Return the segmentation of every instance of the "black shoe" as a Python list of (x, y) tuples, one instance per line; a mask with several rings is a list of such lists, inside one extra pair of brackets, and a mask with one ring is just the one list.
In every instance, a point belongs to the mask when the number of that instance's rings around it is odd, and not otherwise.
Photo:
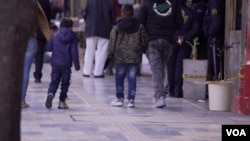
[(83, 77), (90, 77), (90, 75), (83, 74)]
[(169, 97), (175, 97), (175, 95), (173, 94), (169, 94)]
[(47, 96), (47, 98), (45, 104), (46, 108), (50, 109), (52, 107), (52, 103), (54, 96), (52, 93), (49, 93)]
[(94, 78), (104, 78), (106, 76), (103, 75), (99, 75), (101, 76), (94, 76)]
[(175, 97), (174, 93), (172, 92), (168, 92), (169, 97)]
[(183, 94), (181, 93), (177, 93), (176, 91), (175, 96), (177, 98), (182, 98), (183, 96)]
[(33, 74), (35, 79), (35, 83), (36, 82), (40, 83), (41, 82), (42, 74), (43, 73), (39, 73), (35, 72)]

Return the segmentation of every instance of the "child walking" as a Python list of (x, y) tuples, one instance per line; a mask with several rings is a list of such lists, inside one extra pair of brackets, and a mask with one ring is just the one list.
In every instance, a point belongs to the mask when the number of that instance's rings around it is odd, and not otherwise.
[(72, 61), (74, 65), (76, 71), (80, 70), (78, 51), (77, 42), (77, 38), (72, 30), (73, 25), (73, 21), (71, 19), (67, 18), (63, 18), (60, 23), (60, 27), (58, 31), (54, 33), (52, 37), (48, 43), (48, 51), (52, 52), (51, 62), (52, 68), (51, 77), (51, 81), (48, 89), (48, 93), (45, 105), (48, 109), (52, 107), (52, 102), (58, 88), (60, 81), (61, 83), (61, 90), (59, 98), (59, 103), (58, 108), (61, 109), (65, 109), (69, 108), (65, 100), (67, 98), (67, 94), (69, 87), (70, 83), (71, 73)]
[(126, 4), (121, 7), (121, 18), (115, 24), (111, 32), (108, 53), (108, 57), (114, 59), (115, 63), (115, 74), (116, 96), (116, 100), (111, 102), (111, 106), (115, 106), (119, 107), (123, 106), (124, 100), (124, 80), (127, 76), (128, 86), (128, 97), (127, 95), (128, 103), (127, 107), (131, 108), (135, 107), (135, 101), (134, 103), (136, 92), (136, 77), (138, 69), (142, 60), (142, 55), (147, 45), (147, 36), (146, 31), (142, 24), (134, 18), (134, 12), (133, 5)]

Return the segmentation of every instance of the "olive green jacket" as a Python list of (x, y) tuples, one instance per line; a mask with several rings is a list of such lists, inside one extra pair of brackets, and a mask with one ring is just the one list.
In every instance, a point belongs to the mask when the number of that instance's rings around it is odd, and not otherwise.
[(147, 46), (147, 41), (148, 39), (146, 31), (143, 25), (139, 23), (139, 22), (132, 18), (128, 18), (130, 19), (123, 19), (117, 22), (114, 26), (111, 32), (109, 43), (108, 56), (109, 59), (113, 57), (115, 64), (134, 63), (141, 63), (142, 61), (142, 55), (145, 50)]

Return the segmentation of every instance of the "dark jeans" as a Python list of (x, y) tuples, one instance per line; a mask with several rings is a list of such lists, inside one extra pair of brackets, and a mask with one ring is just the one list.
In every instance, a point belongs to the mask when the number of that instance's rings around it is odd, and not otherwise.
[(60, 81), (61, 83), (61, 90), (59, 98), (61, 101), (65, 101), (65, 98), (67, 98), (67, 94), (70, 83), (71, 73), (71, 69), (69, 68), (62, 68), (52, 67), (51, 78), (51, 82), (49, 86), (48, 93), (53, 93), (55, 95), (58, 88)]
[(42, 77), (42, 71), (44, 60), (45, 47), (46, 43), (46, 39), (45, 38), (43, 39), (37, 39), (38, 47), (35, 57), (35, 68), (34, 77), (36, 80), (40, 80)]
[(137, 63), (133, 64), (132, 63), (128, 64), (117, 64), (116, 67), (115, 79), (116, 85), (116, 97), (119, 99), (124, 99), (124, 81), (125, 77), (127, 77), (128, 85), (128, 97), (127, 97), (130, 101), (131, 99), (133, 100), (135, 99), (136, 91), (136, 75), (138, 70), (139, 64)]
[(174, 46), (173, 52), (169, 59), (167, 63), (168, 83), (168, 87), (169, 95), (171, 96), (182, 97), (183, 95), (182, 87), (183, 85), (183, 80), (182, 76), (183, 72), (183, 60), (189, 58), (190, 58), (190, 56), (192, 49), (188, 44), (184, 43), (183, 45), (174, 44), (175, 48)]

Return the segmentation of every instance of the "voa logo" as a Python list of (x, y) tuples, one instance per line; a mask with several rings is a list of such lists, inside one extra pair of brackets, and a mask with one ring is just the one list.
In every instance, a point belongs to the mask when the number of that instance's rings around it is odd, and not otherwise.
[(226, 129), (226, 132), (228, 136), (246, 136), (246, 133), (244, 129)]

